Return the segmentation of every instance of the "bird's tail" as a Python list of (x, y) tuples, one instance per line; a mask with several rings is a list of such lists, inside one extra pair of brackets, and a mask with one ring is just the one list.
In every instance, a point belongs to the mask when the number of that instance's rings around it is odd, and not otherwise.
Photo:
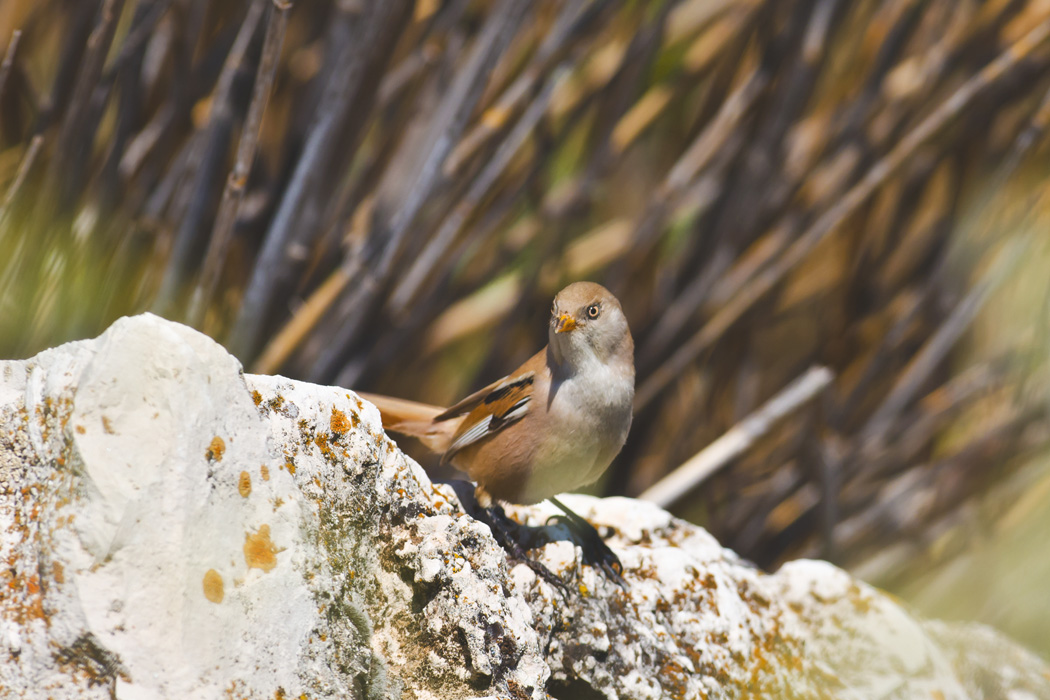
[(367, 393), (358, 392), (358, 396), (372, 403), (379, 409), (384, 429), (417, 438), (430, 450), (439, 454), (446, 452), (459, 425), (463, 418), (459, 417), (453, 419), (435, 422), (434, 418), (444, 412), (444, 408), (403, 399)]

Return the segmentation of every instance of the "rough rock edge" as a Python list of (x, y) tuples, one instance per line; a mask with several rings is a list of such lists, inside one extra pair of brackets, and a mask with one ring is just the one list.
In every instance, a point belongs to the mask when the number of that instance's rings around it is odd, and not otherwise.
[[(626, 594), (578, 562), (578, 553), (558, 527), (543, 528), (551, 542), (536, 552), (551, 568), (572, 579), (579, 595), (566, 602), (522, 565), (511, 568), (485, 526), (464, 515), (453, 487), (433, 484), (382, 434), (376, 410), (346, 390), (241, 373), (239, 364), (214, 342), (187, 328), (147, 315), (119, 321), (98, 339), (65, 345), (24, 362), (0, 362), (0, 552), (4, 559), (0, 606), (0, 686), (21, 697), (392, 697), (609, 698), (828, 697), (1050, 697), (1050, 672), (1042, 661), (986, 628), (917, 621), (890, 599), (824, 562), (793, 562), (772, 576), (754, 570), (704, 532), (646, 503), (572, 496), (571, 504), (609, 531), (631, 586)], [(513, 509), (519, 519), (541, 527), (554, 511), (541, 506)]]

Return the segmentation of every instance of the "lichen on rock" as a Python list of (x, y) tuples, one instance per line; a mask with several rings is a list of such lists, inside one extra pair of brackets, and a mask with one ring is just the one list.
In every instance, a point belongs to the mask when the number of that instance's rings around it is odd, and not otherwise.
[(1050, 672), (1041, 660), (986, 628), (921, 621), (886, 596), (823, 562), (794, 562), (767, 576), (722, 547), (706, 532), (648, 504), (626, 499), (564, 498), (603, 529), (625, 565), (626, 592), (580, 561), (563, 528), (546, 524), (553, 507), (514, 507), (509, 512), (550, 540), (532, 553), (573, 585), (566, 599), (525, 566), (508, 561), (486, 527), (466, 514), (452, 485), (434, 483), (383, 434), (376, 409), (345, 389), (242, 373), (238, 362), (210, 339), (183, 326), (148, 315), (120, 320), (98, 339), (60, 346), (26, 361), (0, 363), (0, 651), (0, 686), (13, 697), (670, 698), (797, 697), (904, 698), (1050, 697)]

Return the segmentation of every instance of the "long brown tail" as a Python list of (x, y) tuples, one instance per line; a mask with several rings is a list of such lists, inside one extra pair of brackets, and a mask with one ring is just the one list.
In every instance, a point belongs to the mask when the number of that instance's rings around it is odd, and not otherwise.
[(429, 450), (442, 455), (447, 449), (463, 417), (434, 422), (434, 418), (444, 412), (444, 408), (403, 399), (361, 392), (357, 392), (361, 398), (374, 404), (380, 412), (384, 429), (418, 438)]

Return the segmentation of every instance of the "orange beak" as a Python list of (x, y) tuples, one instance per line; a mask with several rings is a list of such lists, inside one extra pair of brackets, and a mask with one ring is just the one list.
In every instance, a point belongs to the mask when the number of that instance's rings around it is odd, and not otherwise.
[(561, 314), (557, 319), (555, 327), (555, 333), (559, 333), (571, 331), (576, 328), (577, 324), (574, 318), (566, 314)]

